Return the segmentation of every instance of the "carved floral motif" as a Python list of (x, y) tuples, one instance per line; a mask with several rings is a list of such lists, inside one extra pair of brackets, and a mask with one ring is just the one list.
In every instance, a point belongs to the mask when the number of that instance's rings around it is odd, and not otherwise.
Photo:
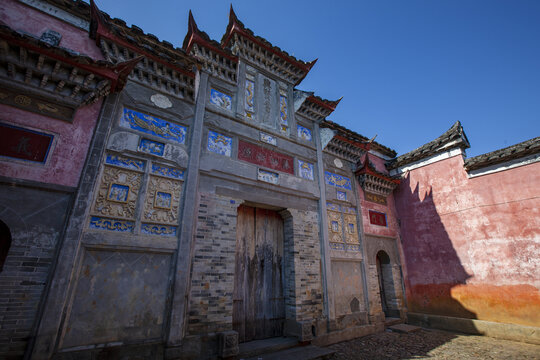
[(144, 206), (143, 221), (148, 222), (153, 222), (167, 224), (178, 224), (178, 210), (181, 192), (182, 184), (181, 182), (176, 180), (153, 176), (150, 176), (149, 179)]
[[(101, 215), (121, 218), (126, 219), (134, 219), (135, 213), (135, 209), (142, 178), (142, 174), (132, 171), (108, 166), (104, 166), (102, 178), (98, 190), (93, 210), (94, 213)], [(126, 190), (126, 194), (119, 194), (119, 190)], [(112, 191), (116, 189), (116, 194)]]

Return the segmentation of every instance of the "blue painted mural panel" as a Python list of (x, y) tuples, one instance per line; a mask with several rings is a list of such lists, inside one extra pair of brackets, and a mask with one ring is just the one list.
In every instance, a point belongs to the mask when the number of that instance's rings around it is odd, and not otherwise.
[(105, 163), (108, 164), (117, 166), (122, 167), (127, 169), (143, 171), (145, 162), (144, 161), (132, 159), (118, 155), (114, 155), (108, 154), (106, 157)]
[(139, 149), (139, 151), (155, 155), (162, 156), (164, 152), (165, 144), (157, 142), (147, 139), (142, 139), (139, 145), (138, 151)]
[(152, 135), (181, 144), (185, 143), (187, 128), (183, 126), (152, 116), (132, 110), (124, 108), (124, 113), (120, 122), (120, 126), (128, 128)]
[(152, 164), (152, 168), (151, 170), (152, 174), (159, 175), (180, 180), (184, 180), (184, 171), (179, 169), (172, 168), (155, 164)]
[(230, 157), (232, 152), (232, 138), (226, 136), (209, 130), (207, 149), (212, 152)]
[(106, 230), (118, 232), (133, 232), (134, 223), (130, 221), (97, 217), (93, 216), (95, 217), (91, 217), (89, 227), (92, 229)]
[(328, 171), (325, 171), (325, 180), (326, 184), (334, 186), (345, 189), (352, 190), (351, 185), (351, 180), (347, 177), (332, 173)]
[(153, 224), (142, 224), (141, 227), (141, 233), (144, 234), (148, 235), (171, 236), (176, 236), (177, 232), (177, 228), (176, 226), (172, 226)]
[(311, 130), (307, 128), (300, 125), (297, 125), (297, 134), (298, 138), (308, 141), (312, 141), (312, 137)]

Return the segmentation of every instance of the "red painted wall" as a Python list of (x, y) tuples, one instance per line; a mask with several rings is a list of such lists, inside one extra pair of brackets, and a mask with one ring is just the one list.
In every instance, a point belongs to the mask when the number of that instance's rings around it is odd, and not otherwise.
[(461, 317), (534, 326), (540, 325), (540, 162), (504, 171), (469, 179), (463, 167), (463, 159), (460, 155), (409, 171), (394, 194), (397, 213), (401, 223), (400, 230), (406, 268), (406, 286), (409, 311)]
[(63, 21), (46, 14), (31, 7), (20, 3), (14, 0), (2, 0), (0, 3), (0, 20), (13, 29), (18, 30), (22, 30), (39, 38), (43, 32), (50, 29), (59, 32), (62, 36), (59, 46), (79, 52), (92, 58), (102, 60), (104, 59), (100, 50), (93, 40), (89, 38), (88, 32)]
[[(359, 185), (357, 192), (359, 197), (362, 220), (365, 234), (368, 235), (382, 236), (396, 238), (399, 234), (397, 221), (395, 215), (395, 207), (393, 195), (391, 194), (387, 196), (387, 205), (384, 205), (365, 200), (365, 193)], [(370, 223), (369, 214), (369, 210), (372, 210), (386, 214), (387, 226), (374, 225)], [(370, 153), (369, 158), (372, 164), (375, 166), (376, 170), (382, 173), (389, 174), (384, 165), (385, 160), (371, 154)]]
[[(28, 161), (16, 160), (5, 157), (0, 157), (0, 172), (2, 176), (68, 186), (77, 186), (89, 145), (102, 103), (101, 100), (91, 105), (84, 106), (77, 110), (73, 123), (57, 120), (4, 105), (0, 105), (0, 122), (47, 133), (55, 135), (54, 141), (45, 164), (41, 164)], [(38, 37), (49, 28), (63, 35), (59, 46), (79, 52), (97, 59), (103, 59), (101, 52), (93, 40), (89, 38), (88, 32), (13, 0), (0, 1), (0, 20), (12, 28), (30, 33)]]
[(101, 106), (102, 101), (101, 100), (91, 105), (82, 107), (76, 112), (73, 123), (65, 122), (15, 108), (0, 104), (0, 122), (7, 123), (13, 125), (54, 135), (54, 141), (45, 164), (41, 164), (22, 160), (0, 157), (0, 171), (2, 176), (48, 183), (76, 187), (78, 182)]

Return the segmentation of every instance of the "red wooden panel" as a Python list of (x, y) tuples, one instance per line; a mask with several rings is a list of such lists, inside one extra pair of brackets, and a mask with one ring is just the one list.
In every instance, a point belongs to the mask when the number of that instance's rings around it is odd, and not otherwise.
[(238, 159), (269, 168), (287, 173), (294, 174), (294, 160), (291, 156), (277, 152), (240, 140), (239, 143)]

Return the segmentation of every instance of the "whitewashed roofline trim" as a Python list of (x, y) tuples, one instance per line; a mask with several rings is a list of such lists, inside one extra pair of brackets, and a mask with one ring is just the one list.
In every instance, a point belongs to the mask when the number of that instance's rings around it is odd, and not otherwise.
[(512, 160), (478, 169), (468, 171), (468, 177), (471, 178), (490, 174), (503, 171), (530, 164), (540, 162), (540, 153), (539, 153)]
[(57, 7), (43, 2), (39, 0), (19, 0), (19, 2), (23, 3), (38, 10), (70, 24), (86, 31), (89, 31), (90, 22), (71, 14)]
[(465, 156), (465, 151), (460, 148), (456, 148), (445, 152), (437, 154), (427, 158), (419, 160), (410, 164), (391, 170), (390, 173), (391, 176), (397, 175), (401, 175), (406, 172), (437, 162), (459, 155)]

